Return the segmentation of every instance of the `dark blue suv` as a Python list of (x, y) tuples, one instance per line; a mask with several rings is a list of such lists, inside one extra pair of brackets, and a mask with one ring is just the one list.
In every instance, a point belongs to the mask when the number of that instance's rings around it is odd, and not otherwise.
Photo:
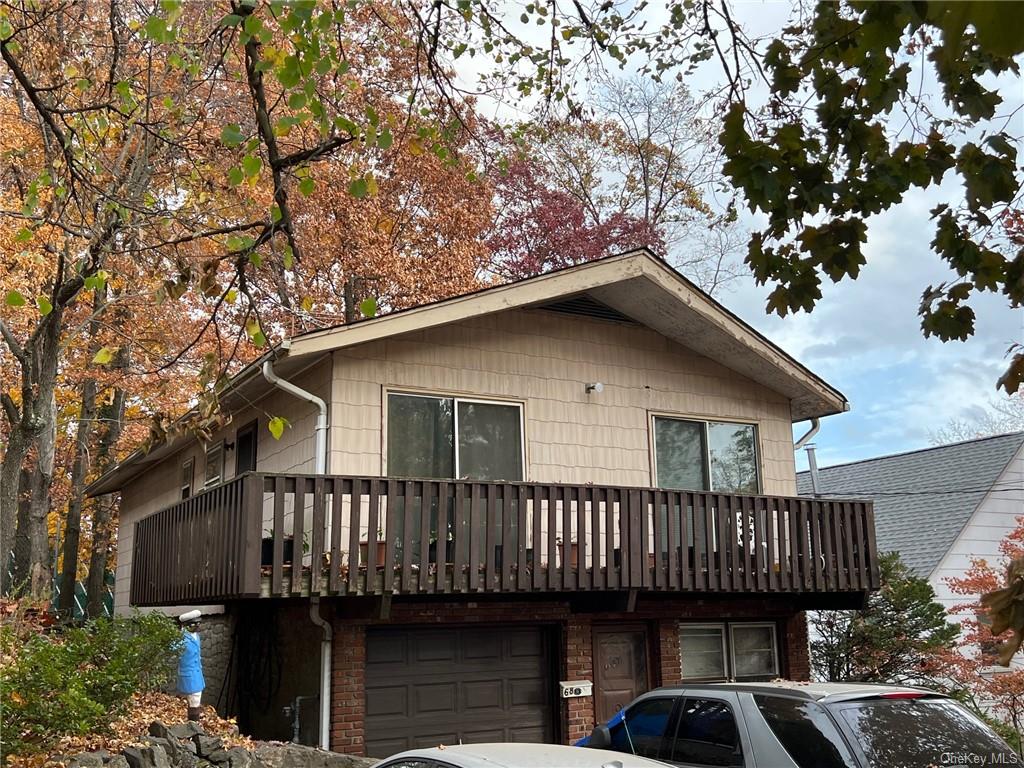
[(660, 688), (639, 697), (577, 745), (628, 753), (686, 767), (725, 766), (732, 768), (877, 768), (884, 766), (919, 767), (953, 765), (1024, 765), (1022, 759), (984, 723), (952, 699), (925, 689), (884, 685), (776, 681), (772, 683), (745, 683), (697, 684)]

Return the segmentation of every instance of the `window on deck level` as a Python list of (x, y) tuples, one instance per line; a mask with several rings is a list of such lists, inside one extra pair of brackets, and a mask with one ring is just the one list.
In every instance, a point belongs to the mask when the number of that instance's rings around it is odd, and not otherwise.
[(521, 405), (516, 404), (443, 397), (402, 394), (388, 394), (387, 449), (387, 470), (389, 475), (403, 477), (454, 478), (519, 481), (523, 479), (523, 446)]
[(697, 421), (655, 416), (653, 420), (655, 451), (656, 485), (663, 488), (741, 493), (758, 493), (759, 487), (756, 427), (748, 424)]
[(207, 447), (206, 452), (206, 461), (204, 486), (208, 487), (219, 483), (222, 479), (223, 475), (224, 453), (224, 441), (220, 441)]

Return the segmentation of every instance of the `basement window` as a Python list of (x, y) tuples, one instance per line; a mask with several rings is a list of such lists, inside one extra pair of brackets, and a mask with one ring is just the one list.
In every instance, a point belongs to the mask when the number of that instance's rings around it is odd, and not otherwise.
[(697, 624), (681, 623), (679, 631), (682, 676), (683, 680), (719, 681), (723, 680), (754, 681), (770, 680), (779, 676), (779, 665), (776, 632), (776, 625), (771, 622), (728, 622), (712, 624)]
[(521, 481), (524, 473), (523, 428), (521, 404), (450, 397), (392, 393), (388, 395), (387, 448), (387, 473), (396, 477), (451, 478), (491, 481)]

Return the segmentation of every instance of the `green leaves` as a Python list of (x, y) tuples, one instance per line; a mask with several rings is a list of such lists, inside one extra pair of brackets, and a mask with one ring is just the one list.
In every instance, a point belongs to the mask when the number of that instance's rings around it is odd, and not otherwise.
[(358, 306), (362, 315), (367, 318), (371, 318), (376, 316), (378, 308), (378, 304), (376, 298), (370, 297), (361, 301)]
[(49, 299), (43, 296), (38, 296), (36, 299), (36, 305), (40, 315), (45, 317), (52, 312), (53, 308), (52, 304)]
[(11, 290), (6, 293), (5, 301), (6, 305), (12, 307), (22, 307), (27, 303), (25, 297), (18, 290)]
[(275, 416), (268, 420), (268, 429), (275, 440), (280, 440), (286, 428), (290, 428), (290, 422), (286, 419), (279, 416)]
[(246, 332), (249, 339), (256, 347), (261, 348), (266, 345), (267, 339), (264, 333), (256, 321), (249, 321), (246, 326)]
[(108, 346), (104, 346), (96, 352), (92, 359), (92, 363), (98, 365), (105, 365), (110, 363), (113, 359), (115, 350)]
[(230, 123), (223, 127), (220, 135), (221, 141), (226, 147), (233, 148), (238, 146), (246, 139), (238, 124), (234, 123)]

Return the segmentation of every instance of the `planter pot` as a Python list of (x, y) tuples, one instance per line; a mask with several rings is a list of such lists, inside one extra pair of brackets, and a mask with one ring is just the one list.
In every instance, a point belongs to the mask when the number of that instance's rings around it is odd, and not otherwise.
[[(375, 566), (378, 568), (383, 568), (386, 555), (386, 541), (377, 541), (375, 544)], [(366, 566), (368, 562), (369, 548), (369, 542), (364, 541), (359, 543), (360, 551), (360, 565)]]
[[(265, 566), (269, 566), (273, 564), (274, 543), (274, 538), (263, 538), (261, 542), (261, 564)], [(293, 537), (285, 537), (283, 543), (283, 564), (289, 564), (293, 561), (294, 543)]]

